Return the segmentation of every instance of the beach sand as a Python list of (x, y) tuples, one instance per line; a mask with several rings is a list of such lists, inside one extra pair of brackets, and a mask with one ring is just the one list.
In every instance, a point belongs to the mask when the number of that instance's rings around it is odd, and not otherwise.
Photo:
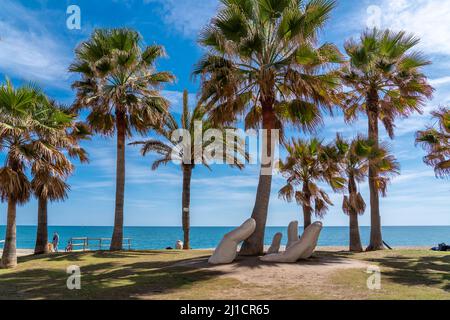
[[(33, 249), (17, 249), (17, 256), (19, 257), (33, 255), (34, 251)], [(0, 256), (2, 255), (3, 251), (4, 250), (0, 250)]]

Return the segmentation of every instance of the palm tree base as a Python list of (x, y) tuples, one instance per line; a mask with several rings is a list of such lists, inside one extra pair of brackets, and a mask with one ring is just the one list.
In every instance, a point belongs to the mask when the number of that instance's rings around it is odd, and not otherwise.
[(239, 250), (239, 255), (242, 256), (260, 256), (264, 254), (264, 249), (262, 245), (251, 243), (248, 239), (242, 246), (240, 252)]
[(380, 251), (385, 250), (385, 247), (382, 245), (374, 246), (376, 245), (369, 245), (366, 249), (365, 251), (368, 252), (376, 251)]
[(4, 265), (3, 261), (1, 264), (0, 262), (0, 269), (12, 269), (16, 267), (17, 267), (17, 262), (15, 262), (5, 263)]

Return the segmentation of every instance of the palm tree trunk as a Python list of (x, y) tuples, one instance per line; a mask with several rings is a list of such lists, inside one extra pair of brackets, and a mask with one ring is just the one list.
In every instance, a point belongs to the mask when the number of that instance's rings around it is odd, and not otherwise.
[[(369, 183), (370, 195), (371, 217), (371, 226), (370, 243), (366, 251), (374, 251), (384, 249), (381, 230), (381, 221), (379, 205), (379, 193), (376, 182), (378, 175), (377, 169), (373, 162), (374, 161), (369, 161)], [(368, 136), (378, 147), (379, 141), (378, 121), (379, 111), (378, 107), (379, 103), (379, 98), (376, 90), (373, 90), (368, 94), (366, 103), (367, 107), (368, 123)]]
[(125, 141), (126, 131), (125, 114), (122, 112), (116, 112), (117, 134), (117, 142), (116, 187), (115, 214), (114, 229), (110, 249), (112, 251), (117, 251), (122, 250), (123, 242), (123, 233), (124, 211), (124, 203), (125, 181)]
[[(352, 252), (362, 252), (363, 250), (361, 242), (357, 210), (353, 207), (354, 203), (350, 203), (351, 207), (350, 206), (349, 219), (349, 240), (350, 238), (349, 250)], [(350, 195), (350, 199), (357, 199), (357, 187), (356, 182), (352, 174), (349, 178), (349, 183), (348, 188)]]
[(36, 241), (34, 254), (38, 255), (40, 254), (44, 254), (48, 253), (48, 227), (47, 200), (39, 196), (38, 203), (38, 221)]
[(2, 258), (0, 266), (2, 268), (13, 268), (17, 266), (16, 238), (16, 201), (9, 199), (8, 202), (7, 215), (7, 219), (6, 236), (4, 245)]
[(274, 163), (274, 157), (272, 145), (273, 141), (272, 140), (272, 130), (275, 129), (275, 116), (273, 108), (274, 100), (273, 96), (261, 100), (263, 112), (263, 121), (262, 128), (267, 131), (267, 135), (263, 134), (261, 163), (261, 168), (258, 186), (254, 208), (251, 216), (256, 222), (256, 228), (251, 237), (244, 242), (240, 251), (240, 255), (251, 256), (256, 256), (264, 253), (264, 239), (271, 191), (272, 179), (272, 171)]
[(183, 183), (182, 206), (182, 222), (184, 235), (183, 250), (190, 250), (190, 191), (191, 185), (192, 169), (192, 165), (183, 165)]
[(349, 233), (350, 239), (350, 246), (349, 250), (352, 252), (362, 252), (363, 250), (361, 242), (360, 234), (359, 229), (358, 215), (353, 209), (349, 216), (350, 220), (349, 224), (350, 234)]
[(303, 194), (305, 198), (305, 202), (303, 204), (302, 209), (303, 207), (304, 225), (304, 230), (305, 230), (312, 224), (311, 199), (310, 191), (308, 187), (308, 183), (304, 182), (303, 185)]

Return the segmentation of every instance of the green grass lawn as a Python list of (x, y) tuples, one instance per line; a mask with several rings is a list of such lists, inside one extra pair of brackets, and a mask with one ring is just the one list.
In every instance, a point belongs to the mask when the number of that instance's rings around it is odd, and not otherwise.
[[(0, 299), (450, 299), (450, 253), (443, 253), (420, 250), (399, 250), (357, 254), (330, 252), (318, 252), (315, 259), (355, 259), (373, 265), (378, 265), (382, 272), (382, 289), (377, 291), (368, 290), (366, 284), (368, 275), (365, 268), (353, 268), (333, 271), (318, 280), (314, 286), (298, 281), (291, 281), (287, 278), (286, 283), (268, 284), (262, 278), (260, 283), (255, 284), (230, 276), (226, 273), (215, 268), (200, 268), (188, 265), (190, 262), (203, 261), (211, 254), (207, 251), (180, 252), (176, 251), (127, 252), (114, 253), (102, 252), (73, 253), (35, 257), (19, 257), (19, 266), (13, 270), (0, 270)], [(66, 268), (71, 265), (77, 265), (82, 269), (81, 290), (68, 290), (66, 286), (67, 275)], [(314, 269), (314, 261), (309, 266)]]

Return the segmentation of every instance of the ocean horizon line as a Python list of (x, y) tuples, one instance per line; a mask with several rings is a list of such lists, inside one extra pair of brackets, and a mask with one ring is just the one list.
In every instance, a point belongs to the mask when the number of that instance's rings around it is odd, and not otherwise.
[[(182, 225), (139, 225), (141, 226), (133, 225), (125, 225), (124, 228), (149, 228), (153, 227), (156, 228), (182, 228)], [(387, 227), (450, 227), (450, 224), (446, 225), (385, 225), (381, 227)], [(113, 228), (113, 225), (47, 225), (50, 227), (109, 227)], [(191, 228), (234, 228), (239, 226), (237, 225), (204, 225), (200, 226), (191, 226)], [(36, 227), (38, 224), (20, 224), (22, 225), (17, 225), (17, 227)], [(268, 228), (282, 228), (287, 227), (287, 225), (269, 225)], [(328, 228), (333, 227), (350, 227), (347, 225), (323, 225)], [(370, 227), (370, 225), (360, 225), (360, 227)], [(6, 224), (0, 224), (0, 227), (6, 227)], [(299, 227), (303, 227), (300, 224)]]

